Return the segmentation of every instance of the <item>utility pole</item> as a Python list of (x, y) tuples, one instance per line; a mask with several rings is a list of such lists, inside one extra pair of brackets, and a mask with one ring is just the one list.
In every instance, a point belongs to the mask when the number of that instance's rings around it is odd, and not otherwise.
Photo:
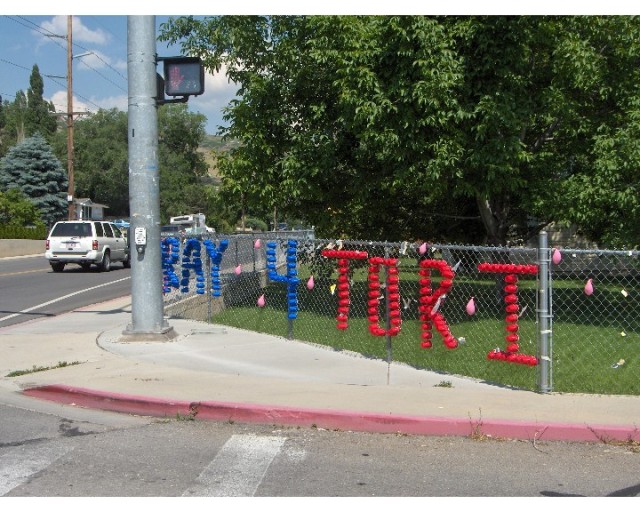
[[(74, 169), (74, 115), (84, 115), (88, 113), (84, 112), (73, 112), (73, 59), (91, 54), (92, 52), (88, 52), (74, 56), (73, 52), (72, 23), (72, 17), (70, 14), (67, 18), (67, 35), (49, 35), (48, 37), (62, 38), (67, 40), (67, 110), (66, 114), (62, 113), (56, 113), (53, 115), (66, 117), (67, 135), (67, 157), (68, 179), (68, 191), (67, 195), (68, 207), (68, 220), (75, 220), (75, 206), (74, 202), (75, 196)], [(50, 78), (65, 78), (65, 77), (50, 75), (44, 75)]]
[(72, 17), (70, 14), (67, 18), (67, 153), (68, 175), (68, 193), (67, 197), (68, 203), (68, 220), (74, 220), (75, 216), (74, 193), (74, 149), (73, 118), (72, 65), (73, 58), (72, 51)]
[(164, 318), (164, 308), (162, 290), (162, 270), (160, 224), (157, 99), (158, 93), (156, 73), (157, 58), (156, 53), (155, 16), (131, 16), (127, 16), (128, 47), (127, 67), (128, 71), (128, 140), (129, 172), (129, 202), (131, 217), (130, 236), (131, 264), (132, 321), (122, 333), (122, 341), (169, 341), (178, 335)]

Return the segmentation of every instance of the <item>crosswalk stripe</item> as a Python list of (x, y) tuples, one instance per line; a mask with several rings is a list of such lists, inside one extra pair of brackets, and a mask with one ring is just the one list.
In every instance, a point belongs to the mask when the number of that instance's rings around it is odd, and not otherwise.
[(253, 496), (264, 477), (269, 466), (284, 444), (286, 438), (278, 437), (247, 435), (232, 435), (206, 468), (200, 474), (195, 485), (185, 491), (182, 496), (233, 497), (249, 497)]
[(16, 487), (24, 483), (33, 475), (41, 471), (49, 466), (58, 459), (70, 451), (73, 448), (57, 443), (52, 443), (44, 444), (39, 443), (26, 446), (22, 446), (0, 456), (0, 496), (4, 496)]

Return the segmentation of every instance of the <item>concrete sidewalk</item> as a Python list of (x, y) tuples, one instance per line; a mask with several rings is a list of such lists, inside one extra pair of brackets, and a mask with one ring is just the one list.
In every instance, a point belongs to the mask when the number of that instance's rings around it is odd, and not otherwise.
[[(151, 416), (195, 415), (199, 419), (261, 423), (347, 430), (432, 435), (486, 436), (536, 440), (603, 441), (640, 441), (640, 397), (542, 393), (502, 388), (469, 379), (418, 370), (399, 364), (367, 359), (357, 355), (248, 331), (187, 320), (168, 319), (179, 336), (172, 342), (122, 342), (122, 332), (131, 321), (130, 296), (52, 317), (0, 329), (0, 387), (5, 391), (69, 405)], [(9, 378), (8, 373), (36, 367), (52, 368)], [(439, 386), (444, 381), (451, 383), (450, 387)]]

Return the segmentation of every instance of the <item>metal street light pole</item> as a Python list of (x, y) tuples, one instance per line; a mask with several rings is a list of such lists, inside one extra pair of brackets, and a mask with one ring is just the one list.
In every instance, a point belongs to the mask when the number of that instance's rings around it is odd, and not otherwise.
[(162, 292), (162, 261), (161, 256), (158, 145), (158, 138), (156, 65), (155, 16), (128, 16), (128, 140), (129, 172), (129, 202), (131, 217), (130, 233), (131, 261), (132, 322), (126, 328), (121, 339), (125, 341), (166, 341), (175, 338), (177, 334), (164, 318), (164, 308)]

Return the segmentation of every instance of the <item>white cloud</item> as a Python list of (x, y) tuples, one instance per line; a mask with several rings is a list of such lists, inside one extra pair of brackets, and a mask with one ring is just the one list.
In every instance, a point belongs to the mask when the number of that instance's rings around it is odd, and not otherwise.
[(106, 109), (111, 109), (115, 108), (122, 111), (128, 111), (128, 95), (119, 95), (117, 96), (112, 96), (99, 99), (92, 99), (96, 104), (100, 105), (101, 108)]
[(227, 68), (226, 64), (223, 64), (219, 72), (214, 74), (206, 71), (205, 80), (205, 90), (223, 91), (227, 91), (231, 88), (237, 91), (237, 84), (231, 82), (226, 75)]
[[(99, 107), (105, 109), (110, 109), (114, 108), (126, 112), (128, 109), (128, 95), (119, 95), (110, 97), (98, 98), (94, 97), (89, 99), (90, 103), (75, 96), (73, 98), (73, 112), (88, 112), (95, 113)], [(67, 92), (63, 90), (55, 92), (51, 97), (50, 100), (54, 105), (56, 112), (63, 113), (67, 113)]]
[[(109, 34), (103, 30), (99, 29), (95, 30), (91, 30), (85, 26), (80, 18), (74, 16), (72, 19), (72, 41), (77, 42), (90, 43), (100, 45), (106, 45), (111, 39)], [(49, 33), (62, 36), (66, 36), (67, 32), (67, 16), (58, 15), (53, 17), (50, 21), (46, 21), (41, 23), (40, 27)]]
[[(51, 96), (50, 100), (54, 105), (56, 112), (63, 113), (67, 112), (67, 91), (57, 91)], [(75, 97), (73, 99), (73, 112), (87, 112), (92, 110), (86, 103)]]
[(223, 67), (219, 73), (212, 74), (207, 71), (205, 75), (205, 91), (203, 95), (190, 98), (189, 102), (191, 110), (199, 112), (206, 116), (208, 120), (207, 125), (207, 131), (211, 133), (217, 131), (218, 125), (222, 124), (222, 110), (236, 95), (238, 88), (238, 84), (229, 81), (225, 73), (226, 67)]

